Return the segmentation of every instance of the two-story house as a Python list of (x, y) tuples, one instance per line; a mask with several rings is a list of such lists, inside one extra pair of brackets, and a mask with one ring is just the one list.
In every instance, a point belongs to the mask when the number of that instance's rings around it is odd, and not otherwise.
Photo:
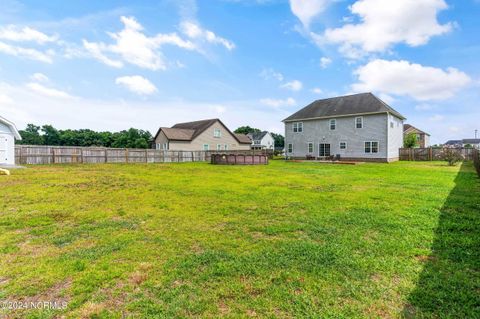
[(405, 117), (371, 93), (358, 94), (318, 100), (309, 105), (283, 120), (285, 127), (285, 138), (286, 156), (292, 158), (305, 158), (310, 156), (317, 158), (328, 158), (332, 156), (339, 156), (342, 160), (361, 161), (372, 161), (391, 162), (399, 159), (399, 150), (403, 145), (403, 123)]
[(203, 120), (176, 124), (170, 128), (166, 127), (161, 127), (158, 131), (154, 138), (154, 148), (161, 150), (184, 151), (198, 151), (202, 150), (207, 151), (244, 150), (249, 150), (252, 142), (246, 135), (233, 133), (218, 119)]
[(430, 146), (430, 134), (427, 133), (409, 124), (404, 124), (404, 138), (405, 138), (410, 134), (415, 134), (417, 139), (418, 145), (418, 147), (423, 148), (431, 147)]
[(266, 131), (262, 131), (264, 132), (256, 132), (247, 134), (247, 135), (252, 141), (251, 149), (255, 149), (274, 150), (275, 145), (274, 144), (274, 139), (272, 135), (268, 132)]

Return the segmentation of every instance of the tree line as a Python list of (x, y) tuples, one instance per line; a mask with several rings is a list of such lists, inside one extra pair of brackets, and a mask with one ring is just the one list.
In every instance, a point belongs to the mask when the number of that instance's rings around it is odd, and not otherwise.
[(92, 147), (90, 146), (120, 148), (141, 148), (145, 149), (150, 148), (151, 144), (152, 136), (150, 132), (138, 129), (132, 128), (118, 132), (98, 132), (88, 129), (82, 129), (74, 130), (70, 129), (64, 130), (60, 130), (55, 128), (51, 125), (38, 126), (33, 124), (28, 124), (25, 130), (18, 131), (23, 139), (16, 144), (34, 145), (70, 146)]
[[(153, 138), (152, 134), (148, 131), (132, 128), (118, 132), (111, 132), (107, 131), (99, 132), (88, 129), (79, 129), (75, 130), (71, 129), (61, 130), (49, 125), (38, 126), (33, 124), (28, 124), (24, 130), (19, 130), (22, 140), (17, 142), (17, 144), (30, 145), (70, 146), (90, 147), (94, 146), (99, 147), (124, 148), (141, 148), (145, 149), (151, 147)], [(262, 132), (262, 130), (248, 126), (243, 126), (236, 129), (234, 132), (240, 134), (245, 134), (257, 132)], [(271, 133), (275, 141), (275, 147), (284, 147), (284, 137), (279, 134)]]

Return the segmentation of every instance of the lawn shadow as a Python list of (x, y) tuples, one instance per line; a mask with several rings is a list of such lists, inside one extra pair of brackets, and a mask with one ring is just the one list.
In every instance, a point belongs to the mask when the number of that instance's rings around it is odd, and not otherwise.
[(438, 227), (435, 232), (435, 238), (431, 250), (431, 256), (425, 259), (425, 265), (415, 289), (409, 296), (402, 315), (407, 318), (480, 318), (480, 181), (471, 163), (463, 163), (455, 180), (455, 186), (450, 193), (441, 210)]

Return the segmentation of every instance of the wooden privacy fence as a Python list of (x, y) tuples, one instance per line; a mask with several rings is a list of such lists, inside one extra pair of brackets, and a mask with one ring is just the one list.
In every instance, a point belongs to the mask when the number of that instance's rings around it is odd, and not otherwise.
[[(405, 161), (428, 161), (439, 160), (441, 154), (443, 150), (442, 148), (400, 148), (399, 153), (400, 160)], [(465, 160), (473, 160), (473, 156), (475, 149), (469, 148), (455, 148), (455, 150), (459, 152), (464, 156)]]
[[(62, 164), (85, 163), (156, 163), (189, 162), (210, 162), (212, 154), (219, 153), (215, 151), (169, 151), (150, 149), (126, 149), (112, 148), (90, 147), (49, 146), (48, 146), (20, 145), (15, 147), (15, 160), (18, 165), (37, 164)], [(245, 155), (264, 154), (264, 151), (233, 151), (221, 151), (222, 153), (231, 154), (241, 154)]]
[(480, 178), (480, 151), (476, 149), (473, 152), (473, 159), (475, 167)]
[(252, 155), (234, 154), (219, 153), (217, 154), (211, 154), (211, 164), (228, 165), (264, 165), (268, 164), (268, 156), (266, 153), (265, 155), (259, 154)]

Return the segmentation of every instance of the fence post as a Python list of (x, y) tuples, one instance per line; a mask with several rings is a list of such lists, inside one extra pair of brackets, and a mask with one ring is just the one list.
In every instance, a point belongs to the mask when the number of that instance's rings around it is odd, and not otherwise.
[(129, 159), (128, 156), (129, 158), (129, 153), (127, 147), (125, 150), (125, 163), (129, 163)]
[(105, 147), (104, 152), (104, 157), (105, 163), (108, 163), (108, 151)]
[(430, 162), (431, 161), (433, 161), (433, 150), (431, 146), (429, 149)]
[(148, 163), (148, 149), (145, 149), (145, 162)]
[(55, 158), (55, 149), (53, 147), (51, 148), (52, 160), (53, 164), (55, 164), (56, 163)]

